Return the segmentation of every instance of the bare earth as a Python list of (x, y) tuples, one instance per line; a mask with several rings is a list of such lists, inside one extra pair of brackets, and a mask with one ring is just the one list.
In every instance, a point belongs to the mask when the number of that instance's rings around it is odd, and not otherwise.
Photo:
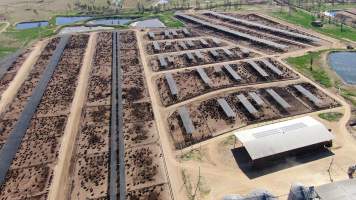
[(88, 83), (89, 75), (92, 64), (92, 58), (94, 54), (95, 50), (96, 40), (96, 33), (90, 35), (89, 41), (83, 61), (77, 87), (75, 93), (71, 108), (69, 117), (66, 125), (59, 152), (58, 162), (56, 166), (55, 165), (53, 180), (50, 190), (49, 195), (49, 199), (63, 199), (63, 194), (65, 194), (68, 189), (67, 179), (68, 179), (70, 165), (77, 134), (80, 131), (78, 131), (82, 109), (85, 101)]

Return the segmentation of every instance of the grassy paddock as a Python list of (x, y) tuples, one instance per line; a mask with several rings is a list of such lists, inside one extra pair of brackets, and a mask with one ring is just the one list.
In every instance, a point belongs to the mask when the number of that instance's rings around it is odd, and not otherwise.
[[(324, 69), (319, 66), (318, 61), (319, 59), (320, 61), (320, 55), (325, 51), (321, 51), (317, 52), (310, 53), (312, 52), (310, 52), (302, 56), (296, 57), (291, 57), (287, 59), (287, 62), (295, 68), (300, 72), (310, 78), (316, 81), (325, 87), (329, 88), (333, 86), (332, 80), (331, 79), (328, 74)], [(313, 58), (313, 64), (311, 67), (310, 62), (311, 58)]]
[(331, 24), (325, 23), (323, 27), (315, 27), (311, 25), (311, 23), (315, 18), (313, 15), (305, 11), (299, 10), (298, 8), (298, 10), (291, 12), (291, 16), (287, 11), (277, 12), (273, 12), (271, 15), (282, 20), (301, 26), (308, 29), (311, 29), (318, 32), (329, 36), (335, 38), (345, 40), (345, 39), (349, 40), (356, 41), (356, 29), (345, 25), (343, 25), (343, 31), (341, 31), (340, 26), (339, 24)]
[(332, 122), (336, 122), (340, 120), (342, 118), (343, 114), (338, 112), (326, 112), (328, 113), (323, 113), (319, 114), (319, 117), (325, 120)]

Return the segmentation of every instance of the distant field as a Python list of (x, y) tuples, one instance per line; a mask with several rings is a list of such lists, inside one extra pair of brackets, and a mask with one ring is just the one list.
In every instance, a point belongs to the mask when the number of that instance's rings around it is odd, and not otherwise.
[[(77, 2), (78, 0), (47, 0), (34, 1), (30, 0), (26, 1), (20, 0), (0, 0), (0, 16), (5, 18), (12, 23), (21, 21), (36, 20), (43, 20), (48, 19), (54, 15), (59, 14), (71, 14), (79, 12), (75, 10), (74, 2)], [(81, 4), (90, 5), (94, 2), (94, 5), (99, 7), (107, 5), (107, 0), (79, 0), (79, 1)]]
[(315, 27), (310, 24), (314, 20), (314, 16), (313, 16), (309, 13), (301, 10), (297, 10), (292, 12), (290, 16), (287, 11), (277, 12), (273, 12), (272, 15), (273, 16), (278, 18), (289, 22), (295, 24), (321, 33), (338, 39), (346, 39), (354, 41), (356, 41), (356, 29), (354, 28), (349, 27), (345, 26), (343, 27), (343, 31), (341, 32), (339, 24), (329, 24), (325, 23), (323, 27)]

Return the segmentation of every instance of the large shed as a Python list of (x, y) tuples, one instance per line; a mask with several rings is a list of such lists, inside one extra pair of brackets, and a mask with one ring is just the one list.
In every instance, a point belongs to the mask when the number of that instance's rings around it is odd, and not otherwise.
[(331, 146), (334, 136), (323, 124), (309, 116), (299, 118), (282, 122), (272, 124), (256, 128), (234, 132), (234, 134), (238, 141), (240, 141), (243, 146), (246, 150), (250, 158), (253, 165), (258, 166), (268, 161), (283, 157), (287, 155), (296, 153), (304, 150), (322, 148), (325, 146)]

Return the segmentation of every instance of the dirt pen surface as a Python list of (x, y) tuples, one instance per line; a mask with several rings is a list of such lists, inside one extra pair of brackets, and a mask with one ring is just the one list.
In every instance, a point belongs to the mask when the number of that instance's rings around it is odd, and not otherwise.
[[(4, 109), (0, 111), (0, 149), (6, 149), (14, 141), (13, 135), (23, 129), (23, 136), (14, 139), (19, 140), (19, 146), (13, 145), (14, 156), (0, 154), (0, 158), (11, 157), (9, 167), (3, 169), (5, 176), (0, 188), (0, 199), (106, 199), (110, 196), (130, 200), (148, 200), (193, 199), (220, 199), (229, 194), (247, 194), (257, 188), (266, 188), (282, 199), (286, 199), (291, 183), (299, 181), (307, 185), (318, 185), (335, 180), (345, 179), (348, 166), (355, 163), (353, 156), (356, 152), (354, 142), (349, 136), (344, 126), (350, 114), (348, 105), (336, 95), (312, 82), (287, 65), (283, 59), (289, 55), (330, 47), (332, 43), (328, 39), (293, 26), (278, 22), (254, 13), (221, 13), (205, 12), (177, 13), (176, 17), (186, 23), (186, 27), (178, 29), (115, 30), (111, 32), (99, 32), (76, 34), (66, 37), (56, 37), (50, 38), (22, 52), (0, 79), (0, 95), (14, 93), (14, 97), (9, 102), (10, 95), (0, 101)], [(345, 115), (339, 123), (322, 121), (336, 136), (334, 147), (328, 150), (334, 155), (304, 155), (300, 158), (288, 158), (286, 162), (277, 164), (273, 167), (258, 171), (251, 170), (239, 150), (241, 146), (232, 136), (235, 131), (309, 114), (316, 118), (320, 112), (339, 111)], [(23, 76), (27, 77), (14, 92), (9, 91), (13, 82)], [(28, 104), (37, 97), (41, 97), (38, 105)], [(47, 70), (55, 64), (53, 75), (48, 75)], [(27, 107), (35, 106), (34, 113), (27, 113)], [(311, 97), (300, 91), (301, 87), (310, 93)], [(37, 90), (44, 91), (42, 96), (35, 96)], [(24, 116), (31, 117), (27, 125)], [(25, 66), (29, 73), (22, 73)], [(59, 47), (64, 44), (63, 51)]]

